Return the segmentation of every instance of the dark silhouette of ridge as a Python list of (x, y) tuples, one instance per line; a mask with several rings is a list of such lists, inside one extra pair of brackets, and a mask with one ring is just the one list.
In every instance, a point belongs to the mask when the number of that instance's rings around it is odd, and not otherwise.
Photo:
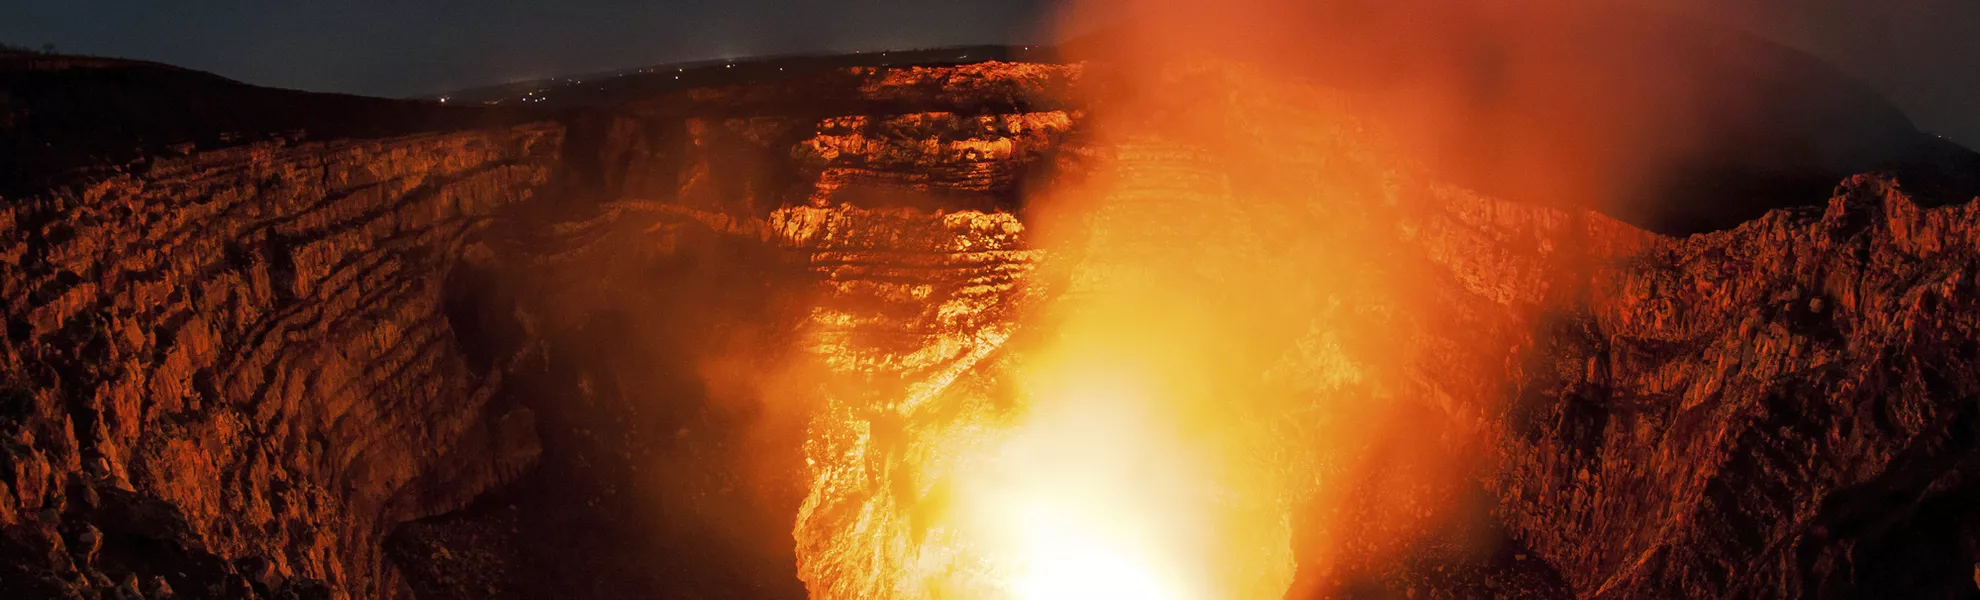
[(1641, 8), (1610, 4), (1452, 0), (1336, 0), (1322, 3), (1240, 2), (1241, 8), (1190, 7), (1200, 13), (1141, 16), (1064, 43), (1066, 57), (1127, 64), (1199, 55), (1242, 61), (1347, 92), (1365, 115), (1382, 122), (1440, 179), (1517, 201), (1597, 210), (1649, 230), (1677, 235), (1728, 228), (1772, 210), (1826, 198), (1837, 180), (1862, 172), (1890, 173), (1927, 204), (1965, 201), (1980, 193), (1980, 154), (1919, 130), (1892, 102), (1818, 58), (1747, 34)]
[(384, 137), (431, 130), (458, 130), (538, 119), (542, 112), (518, 108), (452, 107), (428, 102), (309, 92), (254, 86), (212, 74), (151, 62), (108, 58), (0, 52), (0, 197), (41, 190), (76, 168), (125, 166), (142, 157), (279, 138), (294, 141)]

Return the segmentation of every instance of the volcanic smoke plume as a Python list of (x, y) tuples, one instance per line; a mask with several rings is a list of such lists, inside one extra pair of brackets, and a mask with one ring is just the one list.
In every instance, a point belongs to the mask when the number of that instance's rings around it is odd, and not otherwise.
[[(1432, 180), (1477, 187), (1532, 205), (1601, 210), (1655, 230), (1714, 226), (1747, 207), (1655, 203), (1710, 173), (1738, 173), (1786, 186), (1800, 174), (1846, 164), (1909, 124), (1833, 117), (1863, 114), (1825, 104), (1799, 113), (1755, 101), (1766, 94), (1743, 78), (1779, 57), (1740, 55), (1752, 64), (1663, 55), (1751, 50), (1706, 33), (1681, 38), (1672, 22), (1554, 2), (1186, 1), (1080, 2), (1066, 21), (1111, 23), (1067, 46), (1086, 69), (1068, 105), (1087, 107), (1081, 138), (1060, 152), (1061, 176), (1033, 187), (1020, 223), (995, 214), (996, 244), (1035, 252), (998, 259), (1030, 269), (1028, 278), (990, 279), (972, 300), (942, 304), (945, 352), (969, 359), (899, 390), (873, 389), (872, 366), (847, 365), (834, 410), (815, 423), (810, 459), (818, 479), (797, 525), (801, 575), (818, 597), (1060, 597), (1257, 598), (1333, 593), (1389, 569), (1432, 539), (1450, 561), (1490, 551), (1492, 527), (1470, 482), (1492, 480), (1500, 405), (1518, 367), (1499, 351), (1518, 346), (1520, 324), (1462, 331), (1447, 291), (1456, 283), (1490, 298), (1572, 296), (1576, 288), (1512, 290), (1526, 276), (1492, 264), (1451, 277), (1447, 266), (1485, 263), (1436, 228), (1457, 191)], [(1564, 228), (1543, 237), (1491, 241), (1552, 255)], [(1584, 269), (1602, 260), (1594, 252), (1534, 268)], [(1820, 123), (1816, 140), (1778, 123)], [(826, 357), (849, 351), (839, 339), (817, 348)], [(1467, 383), (1427, 383), (1455, 371)]]
[(0, 597), (423, 598), (817, 597), (822, 599), (1955, 597), (1970, 594), (1980, 508), (1980, 207), (1959, 183), (1980, 181), (1980, 156), (1942, 142), (1900, 148), (1926, 135), (1822, 68), (1591, 3), (1433, 0), (1207, 3), (1092, 0), (1073, 9), (1114, 23), (1076, 36), (1062, 62), (954, 62), (964, 51), (767, 59), (604, 82), (557, 111), (354, 98), (258, 88), (195, 72), (125, 61), (0, 55), (1, 148), (32, 160), (0, 174), (0, 287), (10, 291), (0, 393)]
[[(970, 300), (938, 298), (948, 353), (969, 349), (963, 365), (896, 389), (875, 388), (874, 372), (915, 367), (854, 358), (856, 343), (825, 333), (852, 317), (821, 317), (816, 352), (841, 368), (807, 451), (817, 479), (797, 524), (801, 576), (819, 598), (1279, 598), (1300, 581), (1304, 592), (1324, 591), (1367, 576), (1433, 530), (1450, 531), (1459, 499), (1450, 489), (1482, 461), (1461, 452), (1477, 436), (1409, 379), (1431, 320), (1412, 298), (1421, 259), (1407, 258), (1408, 211), (1432, 192), (1373, 124), (1354, 118), (1349, 98), (1265, 68), (1137, 32), (1106, 55), (1137, 58), (1088, 75), (1079, 103), (1092, 108), (1076, 172), (1032, 193), (1021, 224), (1006, 215), (958, 214), (957, 219), (988, 222), (990, 245), (1025, 246), (1031, 276)], [(1167, 18), (1130, 21), (1166, 29)]]

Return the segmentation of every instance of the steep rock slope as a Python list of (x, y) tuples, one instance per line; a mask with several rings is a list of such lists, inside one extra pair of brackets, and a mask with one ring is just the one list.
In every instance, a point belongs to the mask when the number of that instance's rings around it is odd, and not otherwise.
[(1501, 501), (1512, 524), (1588, 598), (1946, 596), (1972, 593), (1969, 571), (1976, 555), (1973, 473), (1980, 412), (1980, 345), (1974, 292), (1980, 203), (1923, 210), (1891, 180), (1861, 175), (1844, 182), (1826, 208), (1778, 212), (1730, 231), (1678, 240), (1663, 239), (1591, 273), (1583, 297), (1550, 309), (1534, 331), (1501, 477)]
[(0, 460), (0, 517), (8, 572), (0, 581), (17, 597), (90, 597), (135, 585), (149, 595), (166, 586), (188, 597), (241, 597), (279, 593), (365, 598), (391, 594), (396, 583), (382, 568), (376, 545), (384, 527), (452, 507), (527, 467), (536, 450), (530, 415), (497, 403), (504, 356), (473, 358), (447, 320), (447, 275), (495, 210), (525, 200), (547, 179), (562, 136), (555, 127), (529, 126), (503, 130), (302, 144), (264, 143), (151, 162), (146, 173), (95, 178), (10, 202), (3, 213), (8, 333), (4, 354), (6, 453)]
[[(1412, 405), (1403, 415), (1426, 433), (1391, 445), (1494, 456), (1451, 479), (1367, 499), (1299, 519), (1301, 560), (1346, 566), (1300, 572), (1296, 592), (1538, 597), (1781, 596), (1962, 589), (1974, 551), (1973, 281), (1975, 204), (1921, 209), (1887, 177), (1852, 178), (1825, 210), (1780, 211), (1732, 230), (1682, 239), (1652, 235), (1589, 212), (1533, 208), (1443, 186), (1375, 153), (1338, 98), (1280, 86), (1232, 99), (1250, 116), (1229, 137), (1294, 151), (1260, 164), (1235, 164), (1171, 136), (1101, 143), (1083, 137), (1089, 116), (1064, 102), (1082, 67), (989, 64), (959, 67), (833, 71), (800, 81), (702, 90), (534, 126), (313, 142), (267, 142), (152, 160), (144, 173), (99, 170), (76, 185), (11, 197), (4, 223), (8, 308), (0, 511), (8, 593), (101, 596), (118, 587), (231, 597), (613, 597), (673, 584), (711, 595), (801, 595), (871, 596), (898, 565), (871, 551), (915, 543), (918, 513), (942, 499), (906, 468), (935, 450), (928, 433), (999, 414), (999, 379), (1025, 347), (1019, 315), (1069, 289), (1031, 238), (1030, 186), (1086, 175), (1096, 160), (1214, 203), (1218, 219), (1272, 223), (1270, 210), (1226, 201), (1289, 189), (1354, 198), (1292, 219), (1347, 237), (1312, 247), (1360, 257), (1319, 262), (1315, 277), (1362, 286), (1281, 337), (1287, 386)], [(1401, 347), (1408, 360), (1363, 362), (1361, 380), (1329, 379), (1317, 366)], [(1475, 503), (1485, 508), (1451, 521), (1390, 513)], [(1321, 324), (1370, 318), (1382, 333), (1329, 337)], [(391, 545), (398, 572), (381, 562), (380, 540), (406, 521)], [(1347, 411), (1310, 424), (1319, 431), (1353, 424)], [(1379, 256), (1351, 241), (1383, 239)], [(1430, 459), (1396, 468), (1439, 470)]]
[[(1415, 181), (1382, 161), (1231, 167), (1217, 156), (1158, 141), (1086, 151), (1137, 157), (1121, 164), (1138, 180), (1274, 171), (1315, 172), (1314, 189), (1361, 190), (1372, 204), (1323, 208), (1344, 235), (1394, 236), (1401, 257), (1370, 258), (1384, 271), (1362, 282), (1379, 291), (1346, 300), (1345, 314), (1382, 315), (1393, 339), (1335, 339), (1352, 359), (1407, 347), (1410, 361), (1362, 365), (1380, 383), (1347, 393), (1410, 405), (1432, 455), (1495, 447), (1494, 461), (1470, 467), (1480, 492), (1451, 481), (1393, 493), (1424, 509), (1463, 506), (1467, 494), (1483, 493), (1490, 516), (1473, 523), (1505, 537), (1483, 557), (1463, 548), (1463, 525), (1436, 518), (1394, 519), (1368, 500), (1349, 501), (1342, 514), (1320, 515), (1306, 557), (1392, 556), (1303, 577), (1300, 589), (1323, 595), (1377, 589), (1448, 596), (1605, 597), (1857, 595), (1890, 588), (1932, 595), (1967, 589), (1973, 540), (1965, 472), (1973, 458), (1973, 308), (1961, 299), (1971, 270), (1974, 203), (1933, 197), (1947, 208), (1922, 209), (1889, 178), (1862, 175), (1845, 182), (1826, 209), (1781, 211), (1733, 230), (1679, 239), (1649, 234), (1599, 215), (1531, 207)], [(852, 382), (828, 397), (808, 454), (818, 478), (799, 518), (801, 571), (814, 593), (848, 597), (917, 593), (898, 586), (920, 567), (888, 558), (920, 544), (919, 515), (946, 500), (915, 469), (941, 454), (934, 440), (1005, 412), (998, 386), (1025, 331), (1009, 321), (1038, 289), (1018, 219), (969, 213), (867, 211), (841, 205), (835, 212), (781, 212), (828, 276), (829, 294), (814, 317), (816, 352)], [(1304, 156), (1363, 157), (1355, 128), (1309, 112), (1325, 99), (1248, 108), (1271, 127), (1241, 132)], [(1411, 539), (1398, 557), (1385, 535)], [(1324, 347), (1318, 340), (1285, 340), (1297, 348)], [(1271, 193), (1252, 181), (1236, 193)], [(1436, 460), (1397, 468), (1437, 470)], [(1179, 187), (1152, 198), (1200, 193)], [(1390, 531), (1355, 528), (1394, 521)]]
[[(387, 543), (421, 598), (541, 597), (620, 598), (664, 587), (684, 594), (802, 597), (791, 527), (814, 481), (803, 454), (814, 413), (847, 411), (925, 376), (958, 376), (982, 356), (938, 342), (951, 327), (1010, 320), (994, 307), (1028, 271), (1027, 252), (1016, 246), (1015, 198), (1029, 171), (1052, 161), (1077, 119), (1075, 112), (1010, 109), (1034, 84), (1066, 79), (1065, 68), (994, 64), (955, 68), (839, 71), (818, 76), (841, 94), (791, 99), (791, 89), (770, 85), (706, 91), (703, 98), (668, 98), (575, 122), (572, 137), (597, 141), (567, 152), (574, 197), (597, 199), (596, 209), (503, 220), (485, 298), (503, 307), (485, 312), (499, 322), (519, 314), (527, 332), (506, 343), (544, 346), (547, 361), (529, 363), (516, 380), (544, 430), (543, 468), (462, 512), (408, 524)], [(860, 378), (860, 385), (834, 387), (832, 372)], [(878, 366), (906, 361), (920, 366), (894, 375)], [(829, 393), (870, 386), (857, 401)], [(970, 106), (1001, 95), (1004, 109)], [(895, 354), (933, 344), (938, 347), (910, 358)], [(809, 353), (827, 345), (845, 352)]]

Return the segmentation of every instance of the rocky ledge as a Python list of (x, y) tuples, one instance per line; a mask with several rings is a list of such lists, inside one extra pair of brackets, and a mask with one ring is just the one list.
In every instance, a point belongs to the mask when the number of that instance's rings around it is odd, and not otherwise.
[[(1385, 239), (1380, 261), (1290, 263), (1370, 285), (1277, 340), (1293, 387), (1405, 402), (1426, 433), (1403, 446), (1492, 455), (1446, 483), (1405, 492), (1426, 506), (1473, 506), (1489, 551), (1468, 551), (1446, 520), (1381, 518), (1409, 538), (1341, 529), (1389, 506), (1333, 502), (1336, 513), (1301, 513), (1299, 594), (1540, 597), (1952, 595), (1970, 590), (1980, 465), (1975, 292), (1980, 205), (1963, 198), (1914, 198), (1887, 175), (1852, 176), (1834, 194), (1721, 231), (1678, 237), (1651, 234), (1592, 212), (1509, 203), (1448, 186), (1376, 151), (1336, 95), (1280, 85), (1244, 105), (1232, 138), (1303, 150), (1215, 186), (1227, 166), (1178, 138), (1090, 139), (1087, 110), (1064, 101), (1090, 66), (986, 65), (824, 70), (802, 87), (732, 86), (474, 128), (248, 139), (30, 174), (0, 214), (8, 329), (0, 369), (0, 596), (105, 598), (627, 597), (664, 589), (732, 596), (882, 597), (888, 545), (911, 544), (917, 506), (940, 501), (908, 475), (922, 436), (996, 412), (996, 377), (1023, 348), (1022, 312), (1076, 288), (1034, 243), (1028, 189), (1113, 168), (1197, 197), (1220, 218), (1256, 223), (1261, 214), (1215, 199), (1296, 183), (1358, 199), (1300, 217), (1345, 237), (1327, 247), (1371, 258), (1348, 241)], [(1409, 359), (1363, 364), (1367, 380), (1300, 381), (1296, 366), (1400, 345)], [(1329, 339), (1308, 324), (1378, 314), (1388, 334)], [(1394, 285), (1370, 264), (1409, 274)]]

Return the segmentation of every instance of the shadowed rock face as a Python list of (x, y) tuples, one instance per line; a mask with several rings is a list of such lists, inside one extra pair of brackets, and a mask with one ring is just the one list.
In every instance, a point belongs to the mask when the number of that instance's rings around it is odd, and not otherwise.
[[(1471, 213), (1445, 231), (1463, 248), (1516, 231), (1573, 243), (1573, 251), (1548, 258), (1498, 250), (1450, 256), (1454, 274), (1467, 281), (1515, 281), (1496, 302), (1446, 310), (1479, 329), (1514, 327), (1510, 351), (1479, 356), (1475, 345), (1445, 358), (1447, 364), (1506, 364), (1506, 411), (1494, 422), (1502, 464), (1488, 482), (1504, 527), (1557, 570), (1577, 597), (1853, 597), (1894, 591), (1928, 597), (1969, 595), (1973, 509), (1967, 499), (1974, 423), (1974, 309), (1966, 300), (1972, 272), (1974, 203), (1924, 210), (1887, 179), (1863, 175), (1844, 182), (1826, 208), (1779, 211), (1733, 230), (1683, 239), (1649, 236), (1598, 220), (1562, 229), (1567, 222), (1510, 212)], [(1489, 274), (1538, 258), (1553, 268)]]
[(532, 118), (529, 112), (510, 108), (443, 108), (439, 104), (261, 88), (210, 74), (142, 61), (0, 52), (0, 154), (9, 162), (0, 172), (0, 196), (19, 197), (73, 180), (80, 170), (126, 171), (147, 168), (146, 156), (168, 156), (266, 141), (323, 141), (385, 138), (415, 133), (476, 128), (518, 123)]
[(393, 583), (380, 568), (376, 537), (394, 523), (444, 511), (521, 472), (537, 450), (530, 414), (498, 400), (509, 357), (464, 345), (448, 320), (449, 271), (468, 258), (470, 242), (502, 207), (525, 201), (549, 175), (562, 135), (555, 127), (523, 127), (450, 135), (417, 135), (370, 141), (253, 145), (152, 161), (145, 176), (108, 176), (9, 202), (3, 210), (8, 331), (4, 357), (6, 468), (0, 503), (10, 593), (55, 597), (98, 586), (75, 578), (105, 570), (195, 595), (335, 588), (359, 596), (377, 595)]
[[(1080, 176), (1092, 158), (1123, 153), (1083, 137), (1087, 109), (1063, 102), (1093, 66), (990, 65), (818, 72), (804, 83), (716, 88), (520, 125), (321, 141), (266, 141), (143, 160), (144, 167), (34, 174), (57, 184), (8, 197), (0, 227), (8, 332), (0, 369), (0, 596), (113, 598), (120, 588), (190, 597), (620, 598), (658, 593), (727, 597), (872, 596), (870, 583), (838, 578), (865, 560), (842, 536), (861, 509), (886, 517), (875, 526), (908, 539), (917, 509), (941, 501), (896, 475), (922, 430), (995, 410), (996, 377), (1022, 345), (1021, 310), (1063, 291), (1026, 232), (1028, 187)], [(1295, 594), (1626, 598), (1963, 593), (1976, 550), (1976, 295), (1980, 206), (1961, 198), (1914, 198), (1885, 176), (1851, 177), (1833, 195), (1723, 231), (1677, 239), (1648, 233), (1595, 213), (1507, 202), (1439, 184), (1401, 164), (1370, 163), (1343, 186), (1402, 180), (1393, 206), (1350, 215), (1399, 243), (1417, 316), (1395, 319), (1396, 337), (1422, 348), (1381, 393), (1413, 402), (1426, 428), (1474, 441), (1430, 451), (1496, 450), (1494, 465), (1418, 495), (1476, 500), (1489, 551), (1452, 550), (1477, 534), (1424, 525), (1401, 558), (1333, 574), (1303, 570)], [(1337, 149), (1364, 148), (1334, 117), (1291, 108), (1260, 133)], [(1150, 176), (1216, 167), (1159, 145), (1132, 154)], [(1357, 533), (1314, 524), (1312, 539), (1354, 539)]]
[(1964, 577), (1975, 557), (1971, 479), (1974, 465), (1977, 336), (1973, 295), (1979, 205), (1921, 209), (1889, 180), (1860, 175), (1844, 182), (1826, 208), (1778, 212), (1730, 231), (1678, 241), (1662, 239), (1591, 275), (1583, 298), (1548, 311), (1527, 348), (1500, 492), (1507, 519), (1584, 594), (1603, 597), (1842, 597), (1883, 594), (1947, 598), (1974, 593)]

